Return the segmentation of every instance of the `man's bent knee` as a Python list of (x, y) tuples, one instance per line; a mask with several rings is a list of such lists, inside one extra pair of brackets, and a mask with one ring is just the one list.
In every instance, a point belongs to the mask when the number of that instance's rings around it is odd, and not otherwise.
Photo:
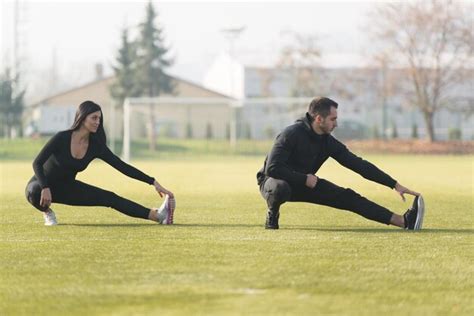
[(286, 181), (277, 179), (269, 178), (265, 184), (264, 190), (268, 201), (272, 203), (283, 203), (291, 199), (291, 187)]

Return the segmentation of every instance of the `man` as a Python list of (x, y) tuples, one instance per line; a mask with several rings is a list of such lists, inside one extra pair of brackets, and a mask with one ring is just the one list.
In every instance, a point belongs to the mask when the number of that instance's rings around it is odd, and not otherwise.
[[(364, 217), (378, 222), (411, 230), (421, 229), (424, 211), (424, 204), (421, 195), (405, 187), (369, 162), (364, 160), (350, 152), (344, 145), (330, 134), (337, 125), (337, 112), (338, 104), (329, 98), (319, 97), (311, 101), (308, 111), (305, 116), (283, 130), (277, 137), (270, 153), (266, 158), (263, 168), (256, 174), (261, 193), (268, 205), (268, 210), (265, 229), (279, 229), (279, 210), (281, 205), (287, 201), (296, 202), (306, 202), (323, 205), (354, 212)], [(340, 187), (315, 175), (321, 166), (330, 156), (345, 167), (350, 169), (365, 178), (396, 190), (405, 202), (404, 193), (414, 195), (415, 199), (412, 207), (403, 215), (398, 215), (379, 205), (363, 197), (351, 189)]]

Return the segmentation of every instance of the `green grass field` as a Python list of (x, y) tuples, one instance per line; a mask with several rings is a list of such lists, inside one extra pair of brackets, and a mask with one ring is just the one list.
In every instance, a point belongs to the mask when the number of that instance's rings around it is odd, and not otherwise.
[[(354, 214), (325, 207), (298, 203), (285, 204), (282, 208), (279, 231), (264, 231), (265, 205), (256, 187), (255, 174), (262, 162), (262, 157), (211, 156), (179, 159), (142, 160), (133, 162), (137, 167), (158, 178), (161, 183), (175, 192), (178, 204), (174, 226), (164, 226), (127, 217), (111, 209), (53, 205), (61, 225), (45, 228), (40, 213), (27, 204), (23, 194), (25, 185), (32, 173), (30, 161), (1, 161), (0, 264), (0, 315), (273, 315), (308, 315), (331, 314), (374, 315), (474, 315), (473, 214), (473, 156), (365, 156), (408, 187), (423, 192), (427, 206), (423, 232), (409, 232), (368, 221)], [(81, 180), (110, 190), (148, 206), (157, 206), (161, 201), (151, 187), (123, 176), (105, 164), (98, 161), (79, 176)], [(394, 191), (366, 180), (330, 161), (318, 175), (343, 186), (347, 186), (401, 214), (410, 206), (411, 199), (404, 204)]]

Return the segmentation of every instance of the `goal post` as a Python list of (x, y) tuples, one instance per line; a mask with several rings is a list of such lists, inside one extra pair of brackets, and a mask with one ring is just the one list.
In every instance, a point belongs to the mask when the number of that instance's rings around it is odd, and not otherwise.
[(290, 98), (283, 97), (265, 98), (251, 98), (241, 99), (202, 97), (169, 97), (139, 98), (128, 98), (124, 100), (123, 109), (123, 142), (122, 157), (125, 161), (129, 161), (132, 155), (131, 148), (131, 140), (142, 136), (149, 131), (149, 118), (151, 110), (155, 120), (154, 125), (157, 135), (164, 135), (171, 138), (228, 139), (232, 148), (236, 149), (238, 139), (264, 140), (272, 139), (277, 133), (303, 115), (306, 111), (311, 98), (302, 97)]
[(153, 98), (128, 98), (124, 100), (123, 109), (123, 144), (122, 157), (124, 161), (129, 161), (131, 157), (131, 149), (130, 145), (133, 134), (132, 119), (132, 113), (136, 111), (140, 112), (147, 116), (151, 108), (156, 119), (154, 124), (171, 130), (167, 132), (173, 137), (182, 138), (194, 137), (189, 134), (190, 128), (194, 128), (193, 132), (196, 138), (205, 138), (207, 126), (213, 126), (217, 133), (215, 133), (217, 138), (229, 138), (230, 144), (235, 147), (237, 136), (236, 108), (241, 107), (241, 102), (237, 100), (228, 98), (184, 97), (155, 97)]

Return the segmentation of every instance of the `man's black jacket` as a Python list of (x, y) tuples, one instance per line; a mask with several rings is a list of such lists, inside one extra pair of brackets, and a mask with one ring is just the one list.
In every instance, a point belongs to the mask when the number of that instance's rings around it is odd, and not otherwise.
[(347, 147), (331, 135), (318, 135), (311, 128), (310, 117), (308, 113), (306, 116), (298, 120), (294, 124), (287, 127), (278, 135), (270, 153), (266, 158), (263, 168), (257, 174), (257, 179), (259, 185), (268, 177), (285, 180), (293, 187), (305, 186), (307, 174), (315, 174), (329, 157), (332, 157), (342, 165), (352, 170), (367, 179), (389, 187), (394, 188), (396, 181), (371, 163), (355, 155), (347, 149)]

